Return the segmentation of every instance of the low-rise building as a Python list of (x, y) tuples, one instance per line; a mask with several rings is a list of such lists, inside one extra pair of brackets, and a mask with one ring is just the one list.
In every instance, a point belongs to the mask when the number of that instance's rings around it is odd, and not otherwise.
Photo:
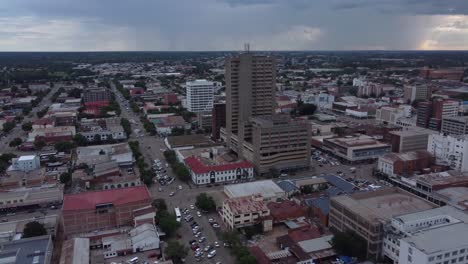
[(121, 143), (117, 144), (111, 144), (91, 146), (82, 147), (78, 147), (76, 151), (77, 156), (76, 160), (76, 164), (86, 164), (90, 166), (101, 163), (109, 161), (113, 161), (117, 163), (120, 167), (129, 167), (133, 166), (134, 159), (133, 154), (128, 144), (129, 143)]
[(383, 243), (383, 255), (391, 259), (394, 263), (405, 264), (409, 264), (416, 263), (420, 264), (439, 263), (467, 263), (468, 259), (468, 241), (466, 238), (468, 235), (468, 217), (467, 213), (450, 206), (445, 206), (437, 208), (393, 217), (387, 228)]
[(28, 155), (26, 156), (21, 156), (18, 158), (13, 158), (12, 160), (12, 164), (10, 168), (10, 170), (17, 170), (25, 172), (32, 171), (40, 168), (40, 161), (39, 156), (35, 155)]
[(228, 182), (239, 180), (246, 180), (253, 179), (254, 175), (254, 166), (250, 162), (240, 159), (238, 159), (229, 152), (229, 150), (222, 146), (215, 146), (211, 147), (176, 150), (177, 158), (186, 165), (190, 172), (193, 183), (201, 185), (202, 184), (210, 184)]
[(68, 236), (79, 233), (85, 233), (97, 230), (101, 230), (119, 227), (133, 224), (133, 210), (151, 205), (152, 200), (149, 192), (146, 186), (133, 187), (100, 191), (87, 192), (76, 194), (65, 195), (63, 204), (62, 219), (65, 236)]
[(153, 224), (146, 223), (133, 228), (128, 233), (105, 237), (102, 238), (102, 246), (104, 250), (103, 254), (105, 259), (111, 258), (123, 255), (130, 254), (152, 250), (159, 250), (160, 244), (159, 235), (156, 228)]
[(28, 134), (28, 141), (41, 140), (48, 144), (52, 144), (57, 142), (66, 141), (71, 141), (76, 133), (76, 128), (73, 126), (59, 126), (55, 127), (36, 128)]
[(169, 135), (171, 134), (173, 129), (182, 129), (186, 130), (191, 128), (191, 125), (184, 120), (182, 116), (164, 116), (166, 117), (154, 118), (150, 119), (151, 122), (153, 122), (156, 128), (157, 133), (161, 135)]
[(57, 187), (37, 188), (30, 188), (12, 189), (14, 190), (0, 192), (0, 209), (4, 210), (10, 208), (25, 208), (37, 206), (47, 206), (53, 204), (61, 204), (63, 200), (63, 191)]
[(21, 264), (25, 263), (42, 264), (48, 264), (52, 263), (53, 243), (52, 239), (50, 235), (43, 235), (45, 236), (40, 236), (16, 240), (0, 244), (0, 263), (16, 263)]
[(367, 135), (357, 134), (358, 135), (351, 136), (331, 138), (324, 139), (323, 142), (322, 148), (327, 151), (341, 158), (350, 162), (377, 159), (378, 157), (390, 152), (391, 150), (391, 146), (385, 143), (380, 142), (373, 138)]
[(264, 180), (260, 181), (251, 182), (228, 185), (224, 187), (224, 192), (228, 198), (236, 198), (248, 196), (253, 196), (259, 194), (262, 196), (265, 201), (275, 201), (278, 199), (285, 199), (286, 195), (285, 191), (279, 187), (276, 183), (271, 180)]
[(87, 140), (92, 142), (97, 138), (103, 141), (112, 139), (117, 140), (123, 140), (127, 138), (127, 136), (123, 128), (120, 123), (120, 119), (115, 117), (111, 118), (91, 119), (81, 119), (80, 124), (77, 132), (84, 136)]
[(374, 258), (379, 259), (382, 255), (382, 251), (384, 231), (384, 226), (391, 222), (393, 217), (397, 216), (431, 209), (437, 206), (412, 194), (394, 187), (392, 188), (383, 188), (378, 190), (361, 193), (356, 193), (349, 195), (343, 195), (332, 197), (330, 201), (330, 206), (329, 225), (332, 230), (344, 232), (351, 229), (367, 241), (367, 254), (369, 258)]
[(272, 230), (272, 220), (270, 216), (270, 212), (266, 204), (263, 200), (263, 197), (259, 194), (255, 195), (235, 198), (226, 199), (223, 203), (222, 216), (223, 222), (231, 229), (235, 229), (239, 228), (246, 227), (258, 224), (262, 224), (264, 232)]
[(415, 173), (415, 172), (419, 172), (433, 164), (434, 158), (430, 152), (423, 150), (419, 150), (417, 151), (408, 152), (402, 153), (389, 153), (379, 157), (378, 162), (378, 170), (383, 173), (389, 176), (393, 177), (399, 175), (411, 175)]
[(87, 238), (73, 238), (63, 242), (60, 256), (60, 260), (59, 264), (90, 264), (90, 240)]
[(253, 179), (254, 175), (253, 170), (253, 166), (250, 162), (244, 161), (222, 164), (213, 165), (207, 164), (203, 161), (204, 159), (200, 157), (187, 157), (184, 161), (189, 169), (191, 175), (192, 181), (196, 184), (210, 184), (228, 182), (228, 181), (243, 180)]

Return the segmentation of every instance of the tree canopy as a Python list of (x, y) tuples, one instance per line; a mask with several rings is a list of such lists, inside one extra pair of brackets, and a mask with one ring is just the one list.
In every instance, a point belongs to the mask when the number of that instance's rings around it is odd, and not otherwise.
[(196, 197), (196, 201), (195, 205), (202, 210), (210, 212), (211, 211), (216, 211), (216, 204), (213, 198), (214, 197), (209, 196), (205, 193), (201, 193)]
[(158, 224), (162, 231), (163, 231), (169, 236), (173, 235), (178, 228), (180, 227), (180, 223), (176, 220), (176, 216), (166, 211), (162, 211), (157, 214), (157, 216)]
[(11, 121), (6, 122), (4, 123), (2, 129), (3, 127), (3, 131), (8, 133), (9, 132), (15, 127), (15, 123)]
[(177, 241), (172, 240), (167, 243), (166, 249), (165, 247), (165, 252), (168, 258), (169, 258), (175, 263), (181, 263), (182, 259), (186, 257), (188, 252), (188, 248), (184, 246)]
[(27, 122), (23, 124), (22, 125), (22, 130), (27, 131), (27, 132), (32, 130), (32, 122)]
[(14, 138), (9, 144), (10, 147), (15, 147), (19, 146), (23, 142), (21, 138)]
[(54, 144), (55, 149), (60, 152), (63, 152), (70, 153), (70, 152), (75, 146), (73, 142), (69, 141), (62, 141)]
[(45, 235), (47, 234), (47, 230), (45, 229), (44, 225), (36, 221), (33, 221), (26, 224), (23, 230), (23, 238), (26, 238), (40, 236)]

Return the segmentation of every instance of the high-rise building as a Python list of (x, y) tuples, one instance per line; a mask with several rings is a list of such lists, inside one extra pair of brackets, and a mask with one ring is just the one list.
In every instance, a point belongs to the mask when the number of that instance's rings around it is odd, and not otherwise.
[(416, 84), (418, 85), (405, 86), (404, 89), (404, 97), (405, 101), (409, 101), (412, 102), (416, 100), (426, 100), (430, 99), (432, 92), (432, 88), (425, 84)]
[(225, 141), (228, 147), (242, 157), (248, 160), (254, 164), (256, 173), (263, 174), (268, 172), (272, 169), (283, 170), (298, 170), (302, 168), (308, 168), (310, 164), (310, 139), (311, 129), (309, 123), (292, 120), (289, 115), (274, 115), (275, 110), (276, 70), (274, 58), (267, 56), (260, 56), (246, 53), (235, 57), (227, 58), (226, 63), (226, 129), (221, 131), (221, 136)]
[(196, 81), (186, 82), (186, 99), (187, 109), (191, 112), (197, 113), (204, 112), (211, 112), (213, 107), (214, 91), (215, 88), (214, 83), (206, 80), (194, 80)]
[(432, 102), (419, 102), (417, 108), (417, 118), (416, 122), (417, 126), (426, 128), (429, 126), (429, 122), (432, 115)]
[(417, 125), (421, 127), (429, 128), (433, 130), (440, 130), (443, 117), (444, 118), (449, 117), (453, 117), (458, 115), (459, 105), (459, 101), (443, 99), (438, 98), (433, 100), (432, 102), (422, 102), (418, 104), (417, 113)]
[(458, 101), (454, 100), (440, 99), (434, 99), (432, 103), (433, 107), (432, 108), (432, 116), (429, 123), (429, 128), (435, 130), (440, 130), (442, 121), (443, 118), (448, 117), (453, 117), (458, 115), (459, 107), (460, 103)]
[(226, 85), (226, 144), (237, 153), (242, 155), (243, 142), (251, 140), (251, 131), (250, 118), (255, 116), (272, 115), (275, 110), (276, 73), (275, 58), (268, 56), (260, 56), (249, 53), (245, 53), (238, 56), (227, 58), (225, 64), (226, 71), (225, 75)]
[(112, 99), (112, 95), (110, 91), (104, 88), (100, 88), (98, 89), (92, 89), (86, 90), (83, 94), (83, 101), (85, 105), (89, 103), (107, 102), (111, 100)]
[(442, 125), (441, 132), (445, 134), (452, 135), (463, 135), (468, 134), (468, 116), (458, 116), (454, 117), (444, 117), (442, 120)]

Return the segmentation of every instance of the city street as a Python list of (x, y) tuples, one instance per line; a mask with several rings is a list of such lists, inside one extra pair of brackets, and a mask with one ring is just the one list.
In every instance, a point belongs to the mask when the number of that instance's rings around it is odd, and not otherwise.
[[(190, 208), (190, 205), (194, 205), (198, 194), (204, 192), (208, 194), (218, 194), (223, 191), (223, 186), (205, 187), (195, 187), (189, 184), (183, 183), (177, 179), (170, 167), (165, 169), (167, 170), (167, 175), (176, 179), (170, 185), (162, 186), (158, 183), (154, 183), (149, 189), (153, 199), (161, 198), (165, 200), (169, 211), (174, 214), (174, 207), (185, 208)], [(163, 153), (166, 148), (163, 137), (146, 135), (141, 136), (141, 134), (146, 134), (140, 120), (140, 117), (130, 109), (126, 110), (125, 103), (127, 101), (119, 96), (117, 100), (121, 106), (122, 112), (121, 116), (130, 120), (134, 120), (136, 122), (131, 122), (133, 130), (137, 129), (141, 131), (140, 134), (132, 133), (129, 140), (135, 140), (139, 142), (140, 150), (145, 158), (145, 160), (148, 164), (152, 164), (154, 159), (160, 159), (165, 167), (165, 159)], [(213, 245), (215, 241), (219, 242), (222, 247), (216, 248), (217, 252), (216, 256), (210, 259), (207, 258), (207, 253), (204, 254), (205, 258), (199, 263), (215, 263), (220, 262), (229, 264), (235, 262), (227, 249), (223, 247), (220, 238), (220, 230), (215, 231), (213, 227), (208, 222), (208, 218), (215, 218), (220, 225), (222, 221), (216, 213), (207, 215), (197, 216), (197, 208), (190, 210), (190, 214), (194, 217), (194, 219), (202, 229), (202, 234), (206, 237), (206, 241), (200, 244), (201, 249), (208, 245)], [(195, 239), (190, 226), (191, 222), (187, 223), (182, 217), (180, 229), (176, 232), (182, 237), (178, 241), (189, 249), (188, 241)], [(194, 251), (189, 250), (185, 263), (195, 263)], [(113, 90), (116, 95), (120, 94), (112, 83)], [(175, 192), (174, 196), (169, 196), (170, 192)], [(217, 206), (222, 206), (218, 202)], [(183, 189), (179, 190), (180, 185)], [(162, 192), (157, 189), (161, 188)]]

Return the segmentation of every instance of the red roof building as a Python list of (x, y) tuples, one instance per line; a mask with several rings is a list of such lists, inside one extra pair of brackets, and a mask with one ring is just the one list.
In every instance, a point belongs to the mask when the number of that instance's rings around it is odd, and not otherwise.
[(317, 227), (312, 225), (307, 225), (309, 226), (305, 226), (293, 229), (288, 231), (288, 235), (293, 241), (297, 243), (297, 242), (318, 238), (322, 236), (322, 235), (320, 231)]
[(285, 201), (279, 203), (275, 202), (271, 202), (267, 204), (267, 206), (270, 210), (270, 214), (273, 218), (273, 223), (280, 223), (288, 220), (295, 219), (302, 217), (306, 215), (306, 212), (304, 208), (292, 201), (285, 200)]
[(253, 172), (254, 168), (253, 164), (247, 161), (230, 162), (226, 163), (218, 164), (209, 164), (212, 162), (205, 162), (203, 158), (195, 157), (196, 156), (191, 156), (183, 160), (189, 169), (191, 174), (192, 180), (195, 184), (210, 184), (219, 183), (237, 180), (245, 180), (253, 178)]
[(239, 168), (244, 169), (253, 168), (253, 164), (247, 161), (243, 161), (232, 163), (223, 164), (217, 165), (208, 165), (204, 164), (201, 160), (195, 157), (189, 157), (185, 159), (185, 163), (190, 167), (190, 169), (196, 173), (207, 173), (212, 171), (216, 171), (218, 172), (222, 171), (238, 169)]
[(128, 225), (131, 226), (133, 221), (133, 211), (140, 208), (151, 205), (151, 196), (146, 186), (133, 187), (100, 191), (79, 193), (64, 196), (62, 217), (63, 221), (65, 235), (68, 236), (73, 234), (82, 233)]

